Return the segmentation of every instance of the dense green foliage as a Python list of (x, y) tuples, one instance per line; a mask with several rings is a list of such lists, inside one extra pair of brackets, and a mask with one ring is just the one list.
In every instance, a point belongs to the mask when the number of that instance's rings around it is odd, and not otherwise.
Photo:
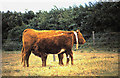
[[(56, 6), (48, 12), (39, 10), (41, 11), (34, 13), (36, 12), (30, 11), (25, 11), (25, 13), (17, 12), (16, 11), (14, 12), (7, 11), (7, 12), (0, 12), (1, 13), (2, 13), (2, 36), (3, 48), (6, 50), (17, 50), (21, 49), (22, 42), (21, 37), (22, 39), (22, 34), (23, 30), (27, 28), (31, 28), (39, 30), (73, 30), (80, 29), (83, 34), (87, 35), (91, 34), (91, 31), (100, 32), (107, 32), (105, 31), (114, 32), (119, 32), (120, 24), (120, 2), (118, 2), (112, 3), (114, 2), (108, 3), (96, 3), (94, 4), (90, 2), (89, 5), (85, 5), (84, 8), (82, 5), (78, 6), (75, 6), (67, 8), (57, 8)], [(5, 47), (7, 47), (8, 45), (9, 49)], [(14, 42), (14, 47), (13, 45)]]

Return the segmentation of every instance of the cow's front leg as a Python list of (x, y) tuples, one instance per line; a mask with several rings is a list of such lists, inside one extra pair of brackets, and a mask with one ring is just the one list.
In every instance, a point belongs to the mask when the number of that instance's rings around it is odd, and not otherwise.
[(58, 54), (59, 61), (59, 65), (64, 65), (63, 62), (63, 54), (61, 53), (62, 54)]
[(71, 63), (73, 66), (73, 54), (71, 50), (70, 55), (71, 59)]
[(46, 54), (42, 54), (41, 56), (42, 60), (42, 66), (46, 66), (46, 62), (47, 56)]
[(66, 53), (67, 60), (66, 65), (70, 64), (69, 63), (69, 55)]

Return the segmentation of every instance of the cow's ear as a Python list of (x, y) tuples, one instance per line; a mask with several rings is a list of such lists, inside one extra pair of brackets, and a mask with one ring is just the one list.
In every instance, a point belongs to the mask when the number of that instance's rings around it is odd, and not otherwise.
[(80, 30), (76, 30), (76, 32), (80, 32)]

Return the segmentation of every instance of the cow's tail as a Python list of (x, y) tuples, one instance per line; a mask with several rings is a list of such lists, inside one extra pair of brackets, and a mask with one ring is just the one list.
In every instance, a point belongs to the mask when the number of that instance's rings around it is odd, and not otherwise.
[(21, 65), (23, 61), (23, 56), (24, 48), (22, 47), (21, 56), (22, 56)]

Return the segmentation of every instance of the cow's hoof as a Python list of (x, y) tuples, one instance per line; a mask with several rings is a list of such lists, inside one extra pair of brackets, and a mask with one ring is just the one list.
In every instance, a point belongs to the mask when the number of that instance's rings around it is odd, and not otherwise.
[(42, 65), (42, 67), (46, 67), (46, 65)]
[(67, 67), (69, 64), (66, 64)]
[(60, 66), (65, 66), (62, 64), (60, 64)]
[(24, 66), (23, 66), (24, 68), (26, 67)]

